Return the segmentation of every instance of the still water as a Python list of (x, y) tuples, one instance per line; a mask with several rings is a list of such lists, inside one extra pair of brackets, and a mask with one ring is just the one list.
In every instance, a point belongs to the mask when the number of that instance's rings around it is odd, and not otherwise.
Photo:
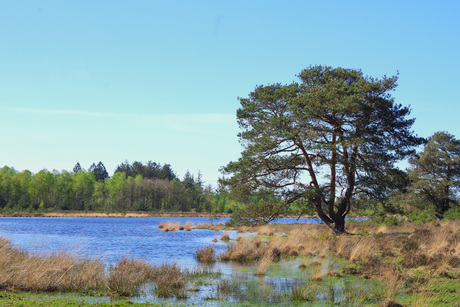
[[(160, 223), (170, 221), (183, 223), (191, 221), (195, 225), (202, 223), (211, 223), (227, 222), (228, 218), (213, 219), (205, 218), (112, 218), (78, 217), (42, 218), (0, 217), (0, 236), (9, 239), (13, 245), (34, 253), (46, 253), (60, 251), (76, 252), (80, 257), (99, 258), (107, 264), (112, 264), (124, 257), (135, 258), (141, 258), (152, 263), (174, 262), (186, 267), (192, 267), (198, 264), (194, 258), (195, 251), (199, 248), (212, 244), (218, 254), (226, 250), (227, 244), (219, 240), (216, 244), (211, 241), (215, 238), (219, 239), (225, 231), (201, 230), (165, 232), (158, 228)], [(318, 219), (281, 219), (276, 222), (287, 223), (319, 223)], [(230, 239), (237, 236), (236, 232), (230, 232)]]
[[(201, 230), (165, 232), (157, 227), (163, 222), (191, 222), (195, 225), (202, 223), (225, 223), (229, 219), (189, 218), (91, 218), (76, 217), (54, 218), (18, 218), (0, 217), (0, 237), (9, 239), (13, 245), (33, 253), (40, 254), (61, 251), (68, 251), (84, 258), (98, 258), (108, 265), (113, 264), (124, 257), (141, 258), (153, 264), (170, 263), (177, 263), (183, 268), (195, 268), (198, 264), (194, 258), (195, 250), (212, 244), (218, 255), (230, 244), (219, 240), (225, 231)], [(171, 298), (161, 298), (153, 294), (153, 289), (146, 285), (144, 290), (139, 296), (131, 298), (135, 302), (156, 302), (172, 305), (229, 306), (240, 304), (246, 306), (248, 302), (253, 305), (276, 305), (281, 306), (304, 305), (305, 302), (296, 303), (291, 299), (293, 287), (305, 287), (316, 268), (298, 270), (301, 259), (287, 259), (271, 265), (265, 276), (256, 276), (257, 264), (249, 264), (242, 266), (230, 263), (217, 262), (211, 269), (222, 274), (215, 278), (201, 284), (197, 282), (197, 291), (188, 291), (186, 300)], [(347, 289), (352, 285), (357, 293), (366, 293), (382, 285), (366, 281), (358, 281), (349, 277), (328, 280), (320, 284), (316, 281), (313, 297), (321, 307), (325, 304), (332, 305), (341, 302), (348, 306), (355, 304), (348, 299)], [(337, 259), (322, 259), (321, 270), (337, 270), (340, 265)], [(279, 223), (318, 223), (319, 219), (279, 219)], [(110, 297), (88, 297), (89, 301), (95, 303), (110, 302)], [(227, 286), (226, 294), (219, 294), (218, 286), (223, 284)], [(236, 238), (237, 232), (230, 232), (230, 239)], [(372, 303), (378, 303), (376, 299), (371, 299)], [(212, 242), (215, 237), (218, 241)]]

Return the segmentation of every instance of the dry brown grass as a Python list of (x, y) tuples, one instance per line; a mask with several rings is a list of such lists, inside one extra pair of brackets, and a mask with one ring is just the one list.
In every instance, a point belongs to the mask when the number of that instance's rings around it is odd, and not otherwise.
[(115, 297), (136, 295), (144, 284), (150, 281), (155, 283), (159, 296), (169, 296), (184, 297), (184, 289), (187, 273), (175, 264), (163, 264), (155, 267), (140, 259), (129, 259), (125, 258), (121, 260), (106, 271), (100, 260), (94, 260), (82, 259), (72, 254), (61, 252), (46, 254), (34, 255), (11, 246), (8, 240), (0, 238), (0, 288), (15, 290), (32, 291), (38, 292), (43, 291), (63, 291), (86, 292), (98, 291)]
[(212, 230), (218, 231), (226, 229), (227, 230), (232, 230), (235, 228), (231, 227), (226, 227), (223, 222), (215, 224), (205, 223), (196, 224), (195, 229), (199, 229)]
[(155, 292), (159, 297), (167, 297), (174, 296), (178, 297), (183, 298), (185, 290), (186, 277), (187, 273), (182, 270), (177, 264), (165, 264), (160, 265), (153, 268), (153, 279), (155, 283), (156, 287)]
[(322, 265), (322, 263), (316, 260), (314, 260), (310, 262), (309, 265), (310, 266), (317, 266)]
[(159, 226), (159, 228), (162, 228), (164, 232), (175, 231), (179, 230), (181, 226), (179, 222), (166, 222), (161, 225), (162, 227)]
[(220, 257), (221, 260), (226, 261), (230, 260), (242, 262), (248, 261), (252, 261), (260, 259), (268, 250), (268, 244), (261, 244), (257, 246), (248, 241), (244, 240), (246, 241), (241, 241), (228, 247), (228, 248)]
[(253, 227), (247, 226), (239, 226), (237, 229), (238, 232), (241, 233), (251, 232), (253, 229)]
[(195, 259), (200, 262), (203, 263), (212, 263), (216, 261), (216, 257), (215, 252), (213, 246), (209, 246), (198, 249), (195, 253)]
[(229, 233), (227, 232), (226, 232), (221, 236), (220, 240), (223, 241), (229, 241), (230, 239)]
[(243, 236), (237, 236), (235, 240), (236, 241), (238, 242), (246, 240)]
[(191, 222), (187, 222), (182, 225), (178, 222), (169, 221), (165, 222), (160, 222), (158, 228), (163, 229), (164, 232), (180, 230), (184, 230), (191, 231), (193, 228), (194, 224)]
[(374, 237), (369, 236), (367, 237), (359, 238), (350, 248), (350, 254), (348, 258), (349, 262), (353, 262), (359, 259), (366, 259), (370, 256), (375, 255), (376, 251), (378, 251), (379, 250), (376, 242)]
[(388, 270), (387, 270), (382, 273), (382, 280), (386, 288), (386, 301), (391, 301), (395, 300), (401, 289), (402, 288), (401, 275), (394, 271)]
[(251, 242), (254, 247), (258, 248), (262, 243), (262, 241), (260, 237), (254, 237)]
[(193, 222), (189, 222), (189, 221), (185, 223), (184, 226), (184, 227), (186, 231), (190, 231), (192, 230), (194, 225)]
[(101, 262), (97, 260), (90, 260), (80, 259), (73, 255), (64, 252), (42, 255), (32, 255), (11, 246), (10, 242), (6, 239), (0, 238), (0, 288), (8, 288), (33, 291), (84, 291), (97, 290), (105, 287), (105, 281), (104, 268)]
[(273, 227), (270, 225), (263, 225), (265, 226), (260, 226), (257, 230), (258, 235), (273, 236), (274, 234), (274, 227)]
[(142, 285), (147, 281), (152, 279), (154, 272), (151, 266), (146, 262), (140, 259), (130, 259), (124, 258), (115, 265), (110, 268), (110, 275), (107, 280), (107, 285), (109, 293), (113, 296), (133, 296), (138, 294), (139, 288)]
[(312, 281), (321, 281), (326, 274), (325, 274), (321, 268), (315, 268), (310, 278), (308, 278)]
[(264, 275), (268, 269), (270, 264), (273, 262), (273, 257), (271, 253), (267, 253), (259, 260), (258, 269), (255, 275)]
[[(259, 260), (259, 273), (263, 274), (266, 270), (272, 252), (276, 250), (281, 257), (293, 255), (308, 256), (314, 256), (320, 259), (329, 255), (336, 255), (346, 259), (350, 263), (359, 262), (361, 269), (356, 272), (366, 278), (378, 278), (386, 272), (394, 272), (395, 267), (401, 264), (404, 269), (423, 267), (424, 271), (433, 276), (446, 276), (450, 278), (460, 275), (460, 221), (441, 222), (416, 225), (406, 222), (396, 226), (379, 226), (368, 223), (350, 223), (347, 230), (355, 234), (334, 235), (326, 225), (310, 224), (303, 225), (293, 224), (276, 224), (250, 229), (251, 233), (256, 231), (261, 235), (255, 237), (251, 240), (241, 240), (230, 246), (221, 258), (225, 260), (247, 261)], [(269, 241), (265, 236), (270, 236)]]

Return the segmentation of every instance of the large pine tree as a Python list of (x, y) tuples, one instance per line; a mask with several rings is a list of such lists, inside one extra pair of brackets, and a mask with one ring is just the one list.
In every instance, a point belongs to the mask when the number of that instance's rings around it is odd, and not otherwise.
[(421, 144), (423, 139), (414, 136), (410, 129), (415, 119), (407, 119), (410, 109), (395, 103), (389, 92), (397, 86), (397, 76), (376, 79), (364, 76), (360, 70), (317, 66), (312, 66), (302, 71), (299, 76), (302, 82), (287, 85), (277, 84), (259, 86), (245, 98), (240, 98), (241, 107), (237, 112), (238, 123), (242, 131), (239, 135), (240, 142), (244, 148), (240, 159), (223, 168), (223, 174), (231, 176), (220, 181), (242, 197), (254, 195), (273, 195), (282, 201), (275, 205), (271, 200), (264, 206), (256, 203), (259, 216), (265, 217), (264, 222), (281, 215), (289, 204), (298, 200), (304, 200), (314, 206), (319, 217), (337, 233), (345, 232), (345, 220), (356, 194), (362, 193), (376, 197), (384, 197), (400, 171), (394, 167), (394, 163), (414, 153), (414, 146)]

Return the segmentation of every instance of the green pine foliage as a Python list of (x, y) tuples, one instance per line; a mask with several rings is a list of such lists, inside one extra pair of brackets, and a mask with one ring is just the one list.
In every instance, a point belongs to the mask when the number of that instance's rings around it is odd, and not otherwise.
[(409, 176), (411, 183), (406, 193), (404, 193), (395, 198), (396, 201), (406, 206), (408, 211), (415, 215), (419, 214), (424, 215), (434, 215), (437, 219), (442, 219), (447, 211), (458, 211), (460, 196), (460, 141), (450, 134), (446, 132), (435, 132), (428, 140), (423, 149), (417, 157), (409, 160), (411, 167), (409, 170)]
[[(306, 68), (299, 75), (300, 83), (260, 85), (245, 98), (239, 98), (241, 106), (236, 113), (241, 131), (238, 136), (243, 147), (243, 151), (240, 158), (224, 167), (221, 172), (228, 177), (221, 180), (221, 184), (229, 189), (238, 198), (246, 202), (246, 215), (261, 217), (263, 221), (272, 220), (287, 212), (292, 203), (301, 200), (304, 204), (314, 206), (317, 215), (337, 233), (345, 232), (345, 218), (352, 208), (355, 199), (360, 195), (369, 195), (376, 199), (384, 200), (395, 190), (399, 190), (407, 182), (405, 173), (396, 168), (395, 163), (414, 154), (414, 148), (424, 140), (414, 135), (411, 129), (414, 119), (409, 118), (410, 109), (397, 103), (390, 93), (396, 88), (398, 76), (384, 77), (380, 79), (364, 76), (361, 70), (329, 67), (317, 65)], [(262, 204), (251, 198), (271, 196)], [(279, 202), (273, 203), (271, 197), (277, 198)]]

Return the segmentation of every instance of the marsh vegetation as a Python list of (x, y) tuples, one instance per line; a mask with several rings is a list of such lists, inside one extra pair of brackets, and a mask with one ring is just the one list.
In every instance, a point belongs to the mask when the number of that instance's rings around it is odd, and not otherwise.
[[(170, 304), (198, 303), (213, 306), (229, 304), (282, 304), (302, 305), (306, 303), (314, 305), (334, 304), (352, 306), (368, 305), (379, 306), (451, 306), (460, 299), (457, 286), (460, 272), (460, 221), (455, 221), (418, 224), (404, 222), (396, 226), (383, 226), (366, 221), (349, 223), (350, 235), (334, 235), (325, 224), (274, 224), (257, 227), (240, 227), (238, 238), (229, 240), (227, 249), (217, 254), (212, 244), (195, 250), (195, 257), (202, 265), (195, 268), (184, 268), (176, 263), (153, 264), (141, 259), (124, 258), (108, 267), (100, 259), (86, 259), (62, 252), (34, 255), (12, 246), (8, 240), (0, 239), (0, 285), (2, 289), (38, 292), (74, 292), (112, 298), (131, 297), (140, 302), (164, 302)], [(231, 263), (233, 269), (229, 272), (219, 272), (217, 263)]]

